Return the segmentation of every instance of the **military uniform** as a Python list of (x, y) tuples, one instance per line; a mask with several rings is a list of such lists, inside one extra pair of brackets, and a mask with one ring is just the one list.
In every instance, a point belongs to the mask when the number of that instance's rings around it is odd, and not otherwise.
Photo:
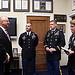
[[(19, 44), (22, 49), (22, 56), (23, 70), (24, 70), (23, 73), (25, 75), (27, 75), (27, 71), (28, 61), (30, 61), (31, 65), (30, 63), (31, 67), (31, 69), (34, 73), (35, 70), (35, 60), (36, 52), (35, 47), (36, 47), (38, 43), (38, 39), (37, 34), (36, 34), (33, 32), (31, 32), (29, 36), (26, 31), (25, 33), (21, 34), (19, 40)], [(36, 74), (32, 74), (34, 75)]]
[[(46, 51), (47, 67), (51, 75), (53, 75), (53, 73), (52, 72), (50, 72), (50, 70), (52, 70), (53, 67), (51, 65), (54, 65), (55, 67), (58, 67), (59, 66), (59, 60), (61, 59), (61, 46), (65, 46), (65, 38), (64, 38), (64, 35), (62, 31), (56, 28), (55, 30), (50, 30), (47, 33), (44, 41), (44, 47), (45, 47), (45, 50), (48, 47), (50, 49), (50, 48), (54, 48), (56, 51), (54, 51), (52, 53), (50, 51)], [(56, 75), (59, 75), (59, 73), (56, 72), (57, 73)], [(56, 64), (52, 64), (56, 62)], [(56, 47), (59, 46), (59, 48)], [(51, 73), (52, 73), (52, 74)]]
[[(70, 55), (69, 54), (68, 61), (68, 66), (70, 70), (69, 73), (73, 68), (75, 70), (75, 38), (75, 34), (72, 34), (71, 38), (70, 36), (69, 45), (69, 49), (71, 49), (71, 51), (74, 51), (74, 54)], [(69, 74), (71, 75), (75, 75), (75, 71), (74, 71), (74, 74)]]
[[(60, 50), (61, 46), (64, 46), (65, 44), (65, 40), (63, 32), (58, 29), (57, 29), (54, 31), (49, 30), (46, 35), (44, 42), (44, 47), (46, 48), (47, 47), (51, 48), (55, 48), (56, 51), (52, 52), (54, 53), (51, 53), (47, 51), (46, 58), (49, 60), (60, 60), (61, 58), (61, 51)], [(56, 47), (59, 46), (59, 49)]]

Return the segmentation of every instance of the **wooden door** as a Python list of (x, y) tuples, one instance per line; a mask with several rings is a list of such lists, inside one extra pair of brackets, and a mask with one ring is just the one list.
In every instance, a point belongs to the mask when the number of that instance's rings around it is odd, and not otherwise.
[(46, 70), (47, 69), (46, 58), (46, 52), (44, 46), (44, 39), (46, 34), (49, 29), (49, 25), (50, 17), (38, 17), (34, 16), (36, 17), (32, 16), (34, 17), (28, 16), (27, 18), (27, 22), (33, 23), (32, 24), (32, 31), (36, 33), (37, 33), (39, 42), (38, 41), (38, 46), (36, 48), (36, 70)]

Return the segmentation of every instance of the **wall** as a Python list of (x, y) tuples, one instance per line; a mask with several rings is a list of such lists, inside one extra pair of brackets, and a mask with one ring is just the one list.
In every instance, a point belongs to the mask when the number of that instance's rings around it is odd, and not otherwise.
[[(32, 0), (30, 0), (30, 12), (14, 12), (13, 9), (13, 0), (11, 0), (11, 2), (10, 6), (11, 4), (10, 8), (10, 12), (0, 12), (0, 16), (5, 16), (3, 15), (10, 17), (16, 17), (17, 19), (17, 39), (16, 40), (12, 40), (12, 44), (13, 48), (18, 48), (18, 51), (20, 54), (21, 50), (21, 49), (18, 44), (18, 39), (21, 33), (23, 33), (25, 29), (25, 14), (29, 14), (34, 13), (36, 12), (32, 12)], [(71, 10), (71, 0), (53, 0), (53, 13), (43, 13), (44, 15), (48, 14), (47, 15), (53, 14), (51, 15), (58, 14), (63, 14), (67, 15)], [(64, 38), (66, 38), (66, 42), (68, 42), (67, 37), (68, 39), (67, 34), (68, 33), (67, 30), (68, 30), (67, 26), (67, 22), (62, 22), (64, 23), (60, 22), (60, 23), (58, 21), (58, 24), (64, 24), (66, 25), (66, 34), (65, 32), (66, 37)], [(38, 12), (37, 13), (38, 15)], [(42, 14), (42, 13), (41, 12), (41, 14)], [(54, 19), (54, 16), (53, 17)], [(20, 63), (21, 63), (21, 62), (20, 61)], [(20, 66), (21, 68), (21, 65)]]

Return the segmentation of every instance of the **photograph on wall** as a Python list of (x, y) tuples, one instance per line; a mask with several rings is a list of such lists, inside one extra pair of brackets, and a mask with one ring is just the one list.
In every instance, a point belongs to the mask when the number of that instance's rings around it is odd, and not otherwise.
[(57, 24), (57, 28), (61, 31), (63, 31), (65, 34), (66, 29), (65, 31), (65, 24)]
[(66, 22), (67, 20), (67, 16), (66, 15), (58, 14), (54, 14), (54, 20), (56, 20), (58, 22)]
[(53, 10), (53, 0), (33, 0), (33, 12), (51, 12), (52, 14)]
[(14, 57), (18, 56), (18, 48), (13, 48), (13, 55)]

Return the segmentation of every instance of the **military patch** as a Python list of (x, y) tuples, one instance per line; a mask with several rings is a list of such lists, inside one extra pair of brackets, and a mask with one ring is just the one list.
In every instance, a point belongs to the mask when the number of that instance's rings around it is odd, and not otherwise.
[(73, 43), (74, 43), (74, 47), (75, 45), (75, 39)]
[(21, 38), (24, 40), (27, 38), (24, 36)]
[(36, 38), (35, 34), (33, 32), (32, 39)]
[(59, 35), (59, 31), (54, 34), (55, 35)]
[(73, 42), (74, 38), (74, 36), (72, 39)]
[(50, 35), (50, 33), (48, 33), (47, 37), (51, 36)]

